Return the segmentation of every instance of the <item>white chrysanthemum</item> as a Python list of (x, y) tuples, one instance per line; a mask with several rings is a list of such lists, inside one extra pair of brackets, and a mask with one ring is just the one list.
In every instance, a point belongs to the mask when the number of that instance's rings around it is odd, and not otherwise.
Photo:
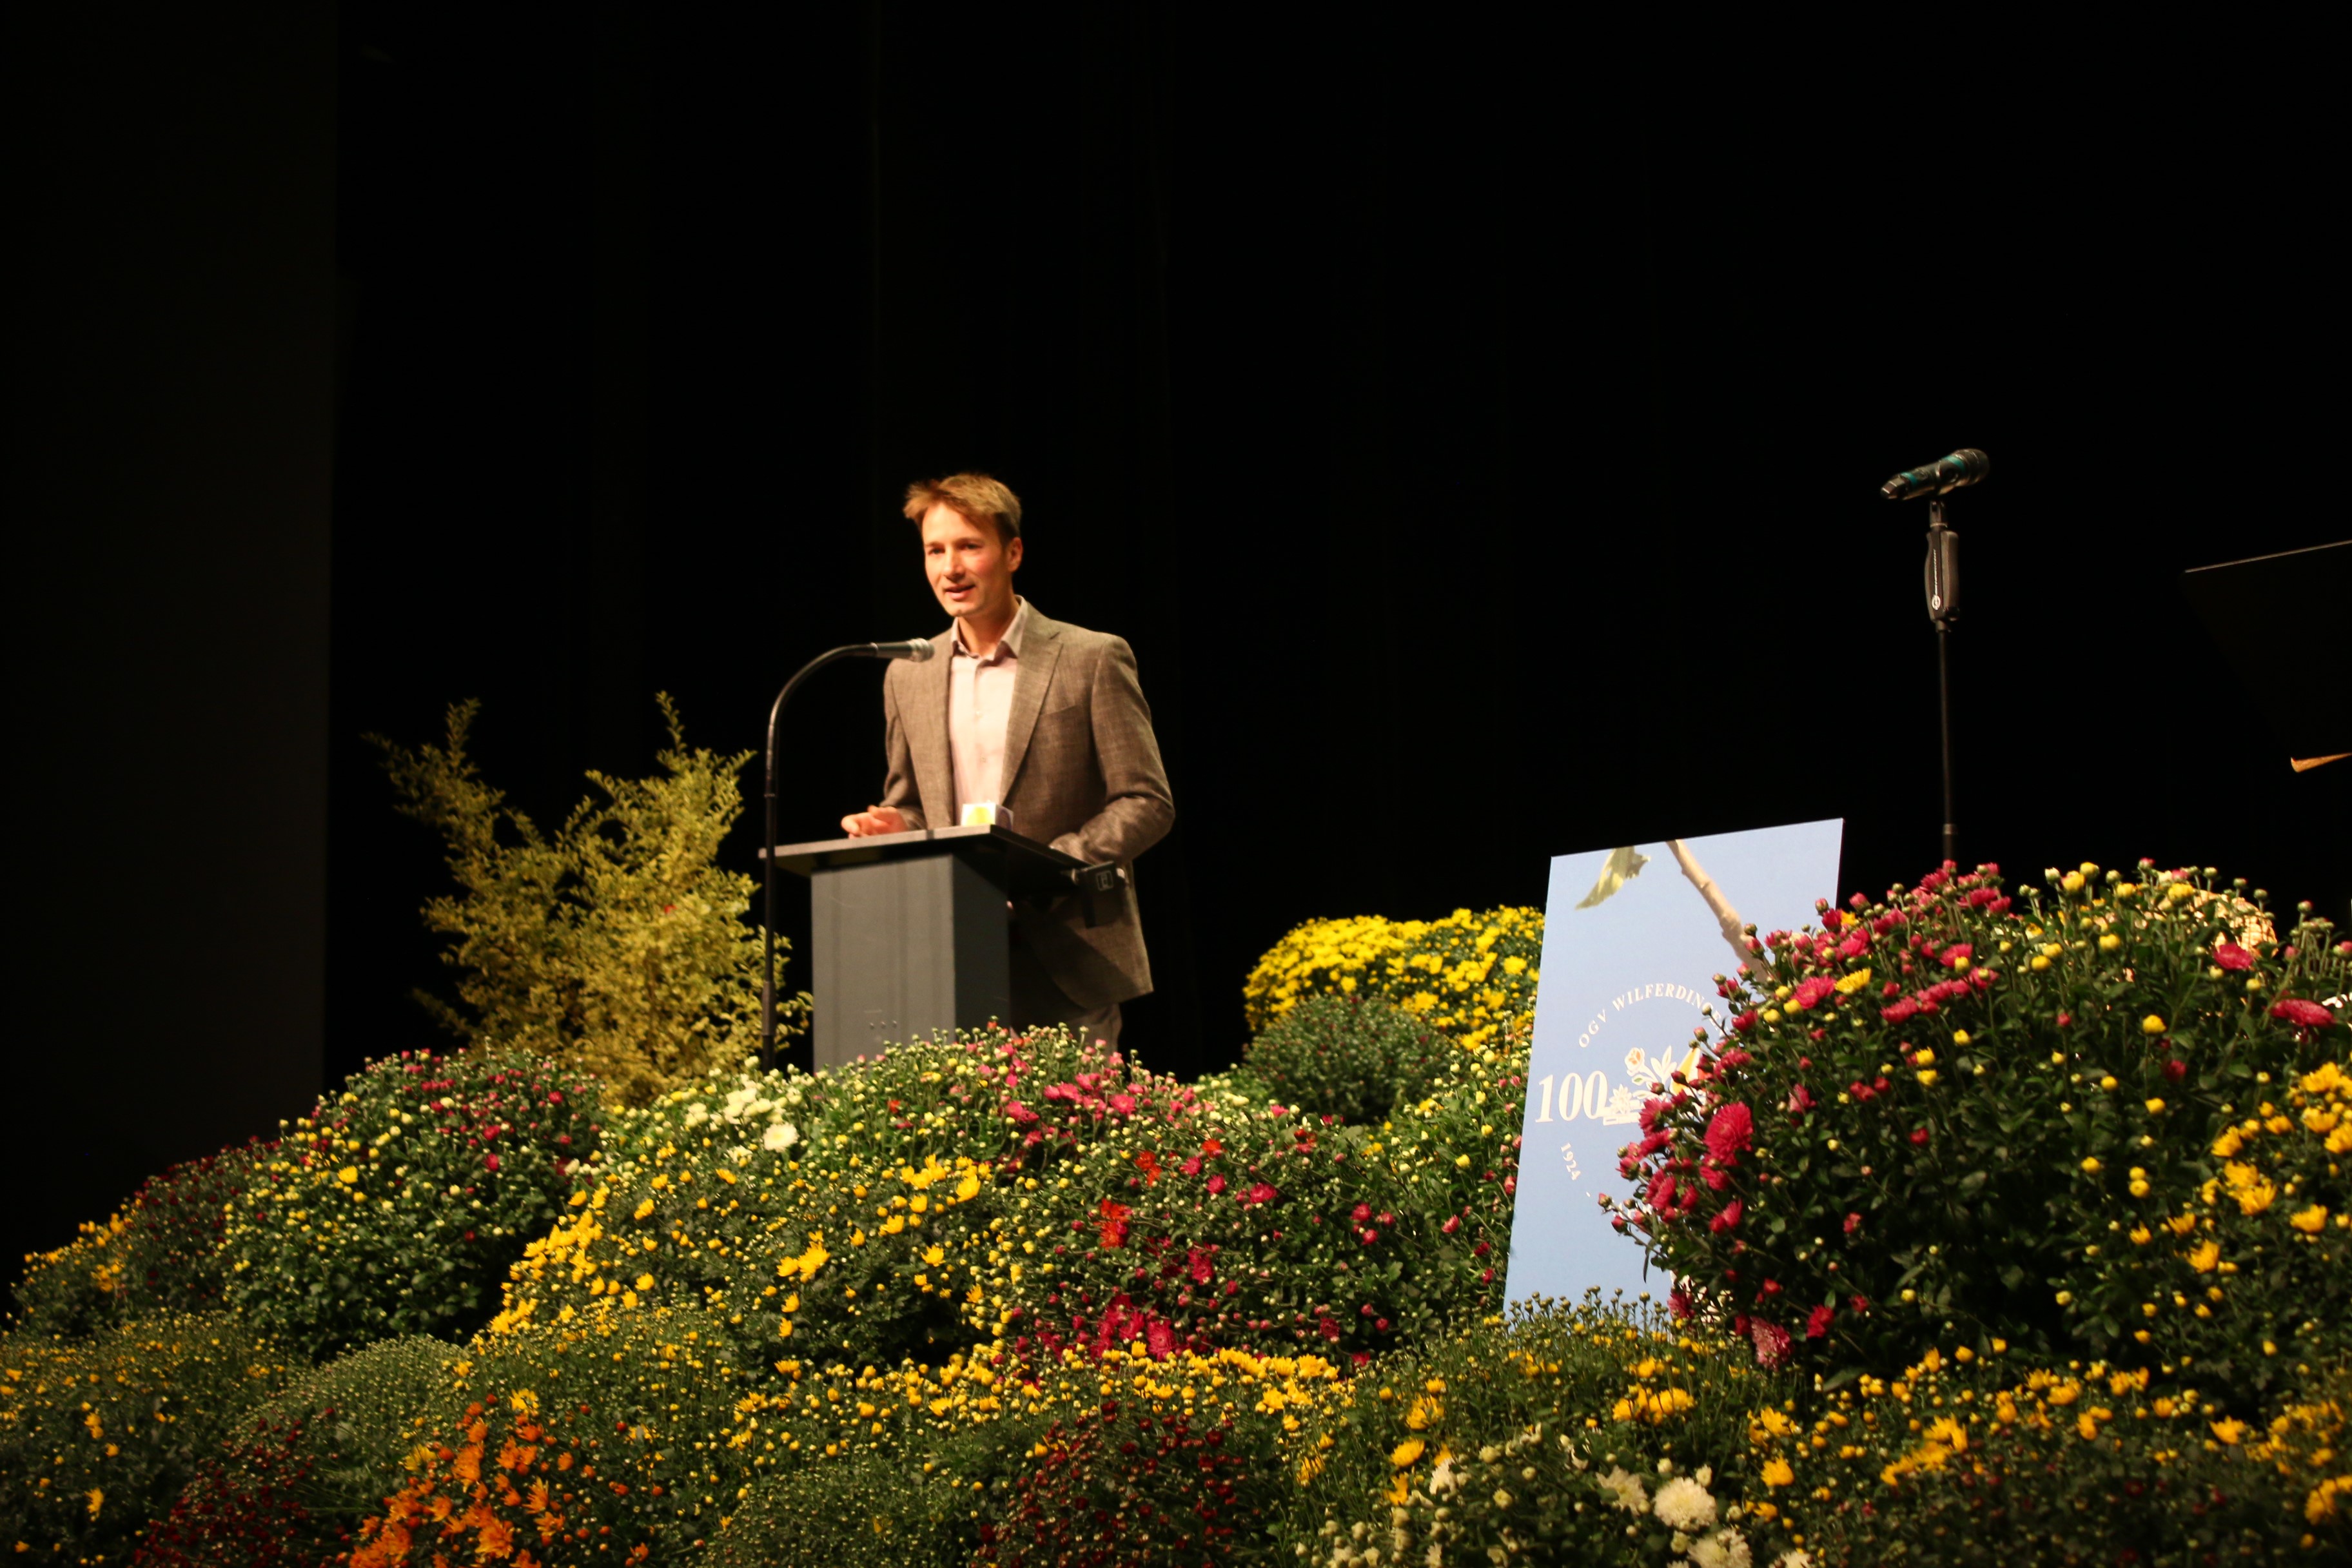
[(750, 1120), (775, 1109), (775, 1103), (761, 1095), (758, 1084), (740, 1086), (727, 1096), (724, 1114), (729, 1121), (738, 1121)]
[(1599, 1484), (1612, 1495), (1617, 1506), (1637, 1515), (1648, 1512), (1649, 1496), (1641, 1479), (1621, 1468), (1613, 1468), (1599, 1479)]
[(690, 1128), (698, 1126), (710, 1118), (710, 1113), (707, 1105), (698, 1100), (688, 1107), (684, 1118), (684, 1125)]
[(1748, 1544), (1736, 1531), (1725, 1530), (1695, 1542), (1689, 1551), (1694, 1568), (1751, 1568), (1751, 1555)]
[(793, 1123), (779, 1121), (770, 1125), (762, 1140), (763, 1148), (774, 1152), (782, 1152), (799, 1142), (800, 1135)]
[(1677, 1477), (1664, 1483), (1658, 1489), (1653, 1507), (1656, 1516), (1672, 1529), (1694, 1534), (1712, 1525), (1716, 1519), (1716, 1501), (1705, 1488), (1690, 1477)]
[(1802, 1549), (1795, 1549), (1786, 1552), (1776, 1561), (1775, 1568), (1813, 1568), (1813, 1560), (1808, 1552)]
[(1442, 1454), (1429, 1483), (1429, 1489), (1433, 1495), (1444, 1495), (1462, 1486), (1465, 1479), (1464, 1473), (1455, 1468), (1451, 1454)]

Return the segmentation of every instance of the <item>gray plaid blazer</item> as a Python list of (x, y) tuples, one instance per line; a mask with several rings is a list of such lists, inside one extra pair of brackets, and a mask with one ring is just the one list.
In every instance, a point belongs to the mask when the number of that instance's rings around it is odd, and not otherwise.
[[(1129, 884), (1107, 923), (1089, 928), (1076, 897), (1045, 910), (1022, 903), (1014, 915), (1022, 935), (1055, 983), (1079, 1005), (1091, 1008), (1148, 994), (1153, 985), (1134, 898), (1132, 860), (1165, 836), (1175, 819), (1172, 800), (1131, 650), (1122, 638), (1046, 618), (1031, 605), (1024, 635), (1006, 737), (1000, 801), (1011, 812), (1013, 830), (1092, 865), (1114, 860), (1129, 870)], [(954, 633), (950, 630), (932, 638), (937, 656), (920, 664), (893, 660), (884, 679), (887, 778), (880, 804), (897, 807), (914, 826), (953, 826), (957, 815), (948, 731), (948, 696)]]

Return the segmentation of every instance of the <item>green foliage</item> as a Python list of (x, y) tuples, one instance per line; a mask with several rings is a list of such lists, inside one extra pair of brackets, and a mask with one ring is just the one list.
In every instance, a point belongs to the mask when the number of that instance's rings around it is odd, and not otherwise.
[(1942, 873), (1849, 916), (1825, 910), (1820, 932), (1770, 933), (1755, 1005), (1737, 1017), (1712, 1064), (1643, 1114), (1644, 1199), (1629, 1218), (1700, 1310), (1720, 1313), (1768, 1359), (1794, 1355), (1824, 1371), (1899, 1370), (1935, 1346), (2011, 1342), (2053, 1357), (2265, 1359), (2247, 1336), (2267, 1322), (2281, 1341), (2292, 1303), (2263, 1301), (2260, 1311), (2214, 1316), (2174, 1291), (2204, 1185), (2222, 1173), (2212, 1144), (2227, 1125), (2326, 1058), (2330, 1026), (2291, 1022), (2330, 933), (2315, 923), (2279, 944), (2256, 906), (2212, 891), (2201, 879), (2141, 868), (2142, 882), (2072, 871), (2015, 909), (1991, 868), (1957, 878)]
[(1118, 1563), (1124, 1568), (1191, 1568), (1194, 1564), (1267, 1561), (1258, 1547), (1268, 1503), (1278, 1492), (1280, 1431), (1270, 1420), (1156, 1407), (1141, 1401), (1114, 1397), (1049, 1424), (992, 1504), (976, 1561), (987, 1568), (1055, 1568), (1067, 1563)]
[(1316, 1434), (1299, 1453), (1272, 1533), (1279, 1544), (1304, 1543), (1320, 1563), (1496, 1562), (1629, 1563), (1767, 1562), (1765, 1523), (1750, 1504), (1767, 1491), (1748, 1436), (1751, 1411), (1781, 1403), (1797, 1390), (1793, 1381), (1756, 1368), (1741, 1344), (1675, 1332), (1651, 1310), (1591, 1294), (1578, 1307), (1541, 1301), (1385, 1357), (1354, 1379), (1342, 1398), (1315, 1415)]
[(1351, 1122), (1378, 1121), (1399, 1099), (1420, 1100), (1450, 1055), (1461, 1055), (1461, 1048), (1416, 1015), (1402, 1010), (1381, 996), (1326, 994), (1307, 997), (1270, 1023), (1245, 1049), (1242, 1069), (1280, 1100), (1312, 1113), (1334, 1115)]
[[(1289, 1483), (1280, 1450), (1302, 1440), (1303, 1420), (1333, 1394), (1336, 1369), (1317, 1356), (1259, 1358), (1242, 1352), (1150, 1353), (1144, 1346), (1110, 1348), (1024, 1355), (1006, 1347), (937, 1367), (813, 1369), (786, 1362), (787, 1382), (745, 1396), (728, 1445), (751, 1447), (780, 1479), (759, 1483), (727, 1533), (751, 1521), (750, 1542), (734, 1562), (766, 1543), (775, 1562), (825, 1561), (818, 1552), (837, 1549), (848, 1562), (875, 1562), (885, 1542), (938, 1542), (940, 1555), (912, 1560), (962, 1563), (1052, 1561), (1123, 1564), (1160, 1561), (1190, 1536), (1190, 1562), (1264, 1562), (1265, 1510)], [(886, 1500), (869, 1488), (895, 1466), (901, 1495)], [(833, 1514), (822, 1527), (794, 1521), (792, 1511)], [(844, 1496), (837, 1512), (823, 1506), (836, 1478)]]
[(216, 1452), (204, 1459), (164, 1516), (150, 1523), (133, 1563), (137, 1568), (212, 1568), (230, 1563), (244, 1568), (313, 1568), (337, 1559), (343, 1533), (333, 1521), (316, 1517), (302, 1499), (310, 1480), (311, 1460), (301, 1449), (307, 1434), (305, 1423), (297, 1421), (282, 1427), (260, 1421), (230, 1436)]
[(1426, 1241), (1412, 1266), (1421, 1284), (1432, 1297), (1448, 1299), (1456, 1311), (1488, 1312), (1499, 1306), (1502, 1261), (1507, 1257), (1513, 1223), (1532, 1020), (1522, 1018), (1509, 1027), (1496, 1047), (1450, 1052), (1419, 1100), (1399, 1100), (1371, 1151), (1396, 1182)]
[(1811, 1419), (1751, 1430), (1759, 1457), (1778, 1464), (1786, 1531), (1804, 1539), (1816, 1564), (1862, 1568), (1890, 1563), (1996, 1568), (2008, 1563), (2130, 1563), (2187, 1568), (2220, 1562), (2342, 1562), (2352, 1556), (2352, 1477), (2341, 1455), (2351, 1383), (2341, 1370), (2318, 1377), (2306, 1402), (2286, 1407), (2268, 1427), (2217, 1415), (2192, 1387), (2097, 1363), (2020, 1373), (2002, 1358), (1975, 1358), (1964, 1364), (1934, 1355), (1900, 1380), (1861, 1379), (1809, 1412)]
[(284, 1131), (229, 1208), (225, 1244), (228, 1300), (239, 1310), (311, 1355), (327, 1354), (397, 1334), (469, 1334), (493, 1313), (500, 1281), (531, 1238), (546, 1232), (573, 1189), (574, 1176), (598, 1142), (594, 1082), (574, 1068), (513, 1056), (404, 1054), (371, 1064)]
[(709, 1568), (927, 1568), (929, 1564), (970, 1564), (982, 1545), (981, 1521), (986, 1504), (1010, 1492), (1045, 1422), (1041, 1419), (1015, 1417), (910, 1447), (867, 1449), (819, 1462), (794, 1463), (752, 1484), (699, 1561)]
[(891, 1364), (907, 1356), (934, 1363), (997, 1335), (1019, 1275), (999, 1236), (1049, 1173), (1118, 1125), (1181, 1114), (1190, 1092), (1131, 1067), (1120, 1057), (1057, 1027), (1018, 1037), (996, 1028), (891, 1050), (872, 1065), (814, 1075), (740, 1069), (615, 1119), (595, 1187), (568, 1222), (531, 1247), (514, 1274), (500, 1331), (618, 1297), (625, 1307), (661, 1301), (719, 1314), (746, 1359)]
[(672, 1563), (688, 1561), (713, 1533), (751, 1477), (743, 1450), (708, 1439), (729, 1425), (732, 1407), (757, 1373), (732, 1358), (727, 1335), (706, 1314), (665, 1309), (632, 1311), (602, 1303), (571, 1321), (486, 1339), (460, 1369), (457, 1396), (468, 1401), (417, 1458), (417, 1472), (361, 1533), (353, 1568), (431, 1561), (436, 1552), (457, 1562), (505, 1558), (520, 1547), (558, 1562), (549, 1544), (563, 1537), (604, 1542), (612, 1561)]
[(1035, 1260), (1000, 1286), (1024, 1329), (1048, 1342), (1128, 1342), (1370, 1355), (1410, 1342), (1446, 1319), (1491, 1310), (1500, 1300), (1499, 1265), (1507, 1244), (1528, 1045), (1522, 1030), (1494, 1050), (1445, 1046), (1428, 1091), (1379, 1127), (1352, 1126), (1236, 1095), (1195, 1098), (1175, 1116), (1108, 1122), (1053, 1182), (1016, 1194), (1002, 1234)]
[(219, 1255), (226, 1205), (246, 1188), (256, 1157), (266, 1157), (268, 1150), (257, 1142), (173, 1166), (144, 1183), (122, 1210), (103, 1224), (84, 1223), (75, 1243), (30, 1258), (25, 1278), (16, 1286), (16, 1327), (28, 1332), (76, 1336), (164, 1311), (202, 1311), (218, 1308), (223, 1299), (223, 1268)]
[(352, 1531), (407, 1480), (403, 1463), (420, 1443), (452, 1427), (465, 1402), (456, 1371), (465, 1353), (458, 1346), (427, 1336), (411, 1335), (377, 1342), (299, 1375), (254, 1415), (254, 1424), (266, 1432), (288, 1435), (283, 1444), (251, 1447), (232, 1464), (247, 1488), (257, 1487), (291, 1469), (301, 1475), (291, 1492), (311, 1518), (341, 1532)]
[[(758, 1043), (761, 965), (760, 934), (747, 921), (752, 880), (719, 868), (715, 858), (743, 806), (737, 776), (752, 753), (727, 757), (685, 745), (677, 708), (666, 694), (658, 698), (670, 736), (656, 777), (628, 781), (593, 772), (587, 777), (601, 797), (582, 802), (551, 838), (483, 781), (465, 749), (478, 703), (450, 709), (445, 744), (409, 751), (375, 737), (404, 812), (441, 833), (459, 893), (434, 900), (424, 910), (428, 927), (452, 939), (443, 960), (458, 972), (459, 1009), (419, 994), (450, 1029), (475, 1047), (512, 1049), (566, 1059), (598, 1074), (614, 1103), (639, 1104), (740, 1057)], [(806, 1016), (803, 996), (781, 1005), (787, 1027)]]
[(0, 1337), (0, 1540), (22, 1543), (20, 1562), (121, 1563), (128, 1559), (142, 1526), (165, 1510), (202, 1461), (252, 1408), (278, 1391), (296, 1367), (283, 1348), (232, 1315), (169, 1314), (104, 1330), (85, 1340), (63, 1340), (15, 1331)]
[(2223, 1107), (2242, 1118), (2220, 1134), (2207, 1151), (2220, 1171), (2199, 1189), (2193, 1202), (2155, 1226), (2143, 1223), (2130, 1230), (2147, 1354), (2187, 1368), (2245, 1409), (2267, 1408), (2276, 1389), (2294, 1387), (2310, 1363), (2352, 1365), (2352, 1322), (2335, 1302), (2352, 1273), (2352, 1184), (2344, 1169), (2352, 1144), (2352, 1063), (2328, 1060), (2311, 1072), (2255, 1083), (2242, 1104)]
[(1394, 921), (1378, 916), (1310, 921), (1293, 930), (1259, 960), (1244, 985), (1245, 1012), (1253, 1029), (1261, 1029), (1311, 994), (1381, 994), (1469, 1047), (1495, 1045), (1510, 1020), (1532, 1013), (1544, 928), (1543, 911), (1520, 906), (1476, 912), (1462, 908), (1438, 921)]

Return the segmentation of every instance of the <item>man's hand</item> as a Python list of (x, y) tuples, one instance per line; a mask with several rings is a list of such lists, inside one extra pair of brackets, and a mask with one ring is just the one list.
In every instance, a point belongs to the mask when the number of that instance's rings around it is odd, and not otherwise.
[(909, 830), (903, 815), (897, 807), (880, 805), (842, 818), (842, 829), (845, 836), (856, 837), (903, 832)]

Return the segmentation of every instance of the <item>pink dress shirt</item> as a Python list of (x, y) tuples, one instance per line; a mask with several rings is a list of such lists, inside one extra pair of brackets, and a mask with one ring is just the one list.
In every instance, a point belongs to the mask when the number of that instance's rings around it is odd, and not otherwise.
[(959, 624), (952, 644), (949, 687), (948, 731), (957, 806), (956, 823), (961, 824), (968, 805), (1000, 802), (1008, 724), (1018, 672), (1019, 648), (1030, 609), (1024, 598), (994, 650), (983, 659), (968, 653)]

